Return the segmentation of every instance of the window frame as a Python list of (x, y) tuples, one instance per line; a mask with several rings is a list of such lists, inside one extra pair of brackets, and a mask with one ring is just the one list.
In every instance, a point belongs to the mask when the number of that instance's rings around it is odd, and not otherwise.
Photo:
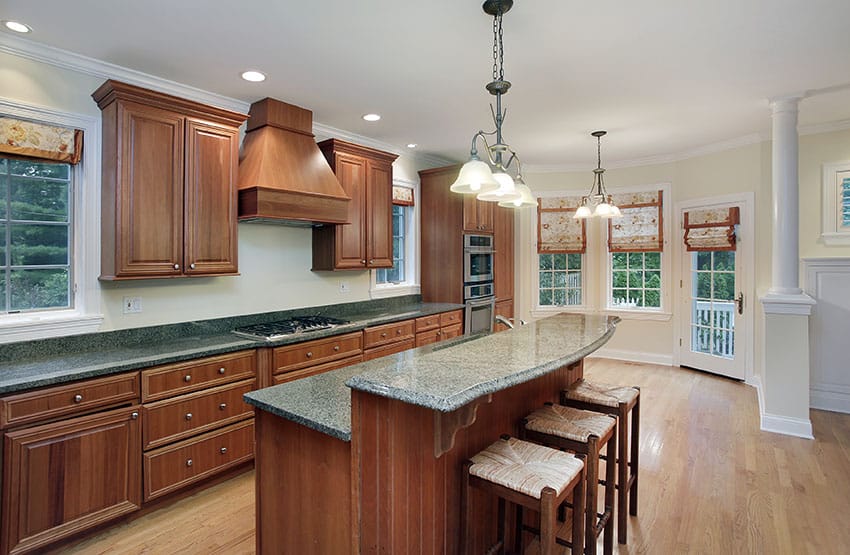
[[(570, 255), (578, 255), (581, 259), (581, 267), (579, 271), (581, 276), (580, 281), (581, 285), (579, 289), (581, 298), (581, 303), (572, 305), (571, 304), (557, 305), (540, 305), (540, 274), (539, 261), (541, 255), (547, 255), (554, 256), (561, 253), (537, 253), (535, 247), (534, 282), (535, 295), (534, 302), (534, 311), (547, 312), (545, 311), (557, 312), (561, 312), (565, 310), (587, 309), (587, 302), (586, 275), (585, 271), (587, 263), (587, 257), (585, 253), (578, 253), (564, 254), (567, 258), (567, 267), (564, 271), (569, 275), (570, 270), (568, 262)], [(552, 291), (556, 290), (553, 286)], [(571, 288), (567, 287), (567, 291)]]
[[(374, 299), (417, 294), (421, 292), (419, 277), (418, 257), (420, 210), (419, 203), (412, 206), (404, 206), (404, 272), (405, 280), (398, 283), (377, 283), (378, 270), (370, 270), (370, 298)], [(414, 199), (420, 198), (419, 191), (419, 184), (398, 178), (393, 178), (393, 185), (414, 189)]]
[(99, 224), (100, 202), (100, 155), (101, 147), (99, 119), (91, 116), (60, 111), (0, 98), (0, 112), (17, 118), (82, 129), (84, 133), (85, 141), (81, 162), (72, 166), (73, 197), (70, 208), (73, 239), (71, 247), (71, 282), (72, 309), (52, 309), (0, 315), (0, 343), (6, 343), (95, 332), (100, 328), (103, 318), (100, 312), (100, 293), (97, 279), (100, 259), (100, 233)]
[(850, 178), (850, 160), (845, 162), (822, 164), (822, 195), (823, 201), (821, 218), (822, 222), (821, 238), (825, 245), (850, 245), (850, 226), (845, 226), (839, 217), (839, 197), (842, 193), (842, 183), (844, 179)]

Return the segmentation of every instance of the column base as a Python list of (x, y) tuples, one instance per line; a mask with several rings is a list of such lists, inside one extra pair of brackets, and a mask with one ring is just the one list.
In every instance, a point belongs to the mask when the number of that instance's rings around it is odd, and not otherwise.
[(796, 293), (785, 293), (771, 290), (759, 299), (762, 304), (765, 314), (781, 314), (810, 315), (812, 308), (816, 303), (815, 299), (804, 293), (800, 290)]

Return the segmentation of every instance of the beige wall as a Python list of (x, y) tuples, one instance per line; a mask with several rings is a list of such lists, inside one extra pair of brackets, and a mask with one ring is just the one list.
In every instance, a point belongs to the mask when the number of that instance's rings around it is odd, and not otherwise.
[[(99, 283), (96, 276), (90, 276), (91, 284), (99, 295), (104, 319), (102, 331), (278, 310), (325, 304), (367, 300), (370, 296), (370, 276), (368, 271), (326, 272), (311, 273), (311, 234), (310, 230), (264, 224), (239, 224), (239, 276), (231, 277), (154, 280), (114, 283)], [(90, 96), (104, 79), (7, 54), (0, 52), (0, 99), (61, 111), (99, 117), (100, 112)], [(416, 183), (421, 163), (412, 157), (402, 155), (394, 165), (394, 178)], [(122, 314), (122, 300), (124, 296), (142, 296), (143, 313)], [(343, 280), (348, 282), (351, 292), (339, 293), (339, 283)], [(101, 148), (88, 141), (85, 148)]]

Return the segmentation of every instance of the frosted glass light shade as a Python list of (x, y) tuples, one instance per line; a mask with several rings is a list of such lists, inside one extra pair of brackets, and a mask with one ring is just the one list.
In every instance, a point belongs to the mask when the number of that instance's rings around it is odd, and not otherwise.
[(499, 206), (509, 208), (513, 208), (536, 207), (538, 204), (529, 187), (523, 183), (521, 183), (516, 185), (516, 189), (521, 195), (519, 199), (512, 201), (502, 201), (498, 203)]
[(499, 186), (496, 190), (482, 193), (477, 196), (478, 200), (490, 202), (512, 202), (521, 198), (521, 193), (517, 190), (513, 179), (506, 172), (497, 172), (493, 174), (493, 178), (498, 182)]
[(596, 207), (594, 211), (594, 215), (603, 218), (612, 218), (613, 214), (612, 206), (605, 202), (600, 202)]
[(591, 217), (592, 213), (589, 207), (583, 204), (576, 211), (574, 215), (574, 219), (585, 219)]
[(472, 194), (484, 193), (498, 189), (500, 185), (494, 178), (494, 176), (488, 165), (483, 161), (475, 159), (471, 159), (463, 165), (459, 173), (457, 180), (451, 185), (450, 190), (455, 193)]
[(621, 211), (620, 210), (617, 206), (612, 204), (611, 207), (611, 217), (621, 217), (622, 215)]

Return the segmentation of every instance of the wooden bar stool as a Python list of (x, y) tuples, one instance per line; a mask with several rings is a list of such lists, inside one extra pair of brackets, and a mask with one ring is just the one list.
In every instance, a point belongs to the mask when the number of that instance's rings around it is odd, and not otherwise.
[[(583, 508), (585, 504), (585, 467), (583, 459), (557, 450), (507, 436), (503, 437), (464, 463), (464, 487), (462, 493), (462, 506), (461, 547), (463, 553), (469, 554), (471, 547), (469, 526), (473, 519), (473, 512), (469, 501), (472, 487), (497, 495), (499, 504), (498, 543), (488, 549), (487, 553), (505, 552), (505, 502), (517, 504), (515, 549), (520, 552), (522, 548), (521, 536), (524, 529), (539, 534), (541, 555), (555, 555), (558, 544), (571, 547), (573, 553), (581, 553), (584, 535), (583, 526), (584, 521)], [(572, 533), (571, 542), (557, 537), (558, 509), (569, 498), (573, 506)], [(540, 516), (540, 529), (522, 526), (522, 506), (537, 511)]]
[[(603, 552), (607, 555), (613, 554), (615, 472), (616, 442), (616, 417), (606, 414), (583, 410), (577, 408), (546, 403), (545, 406), (533, 412), (523, 420), (520, 432), (520, 438), (552, 447), (572, 451), (586, 456), (585, 554), (596, 555), (596, 539), (604, 529)], [(607, 459), (612, 462), (606, 465), (605, 487), (604, 508), (601, 514), (597, 513), (598, 505), (599, 464), (602, 448), (606, 448)]]
[[(581, 379), (562, 392), (561, 404), (587, 410), (615, 415), (618, 420), (618, 456), (616, 461), (618, 472), (617, 486), (618, 497), (617, 516), (618, 542), (624, 545), (627, 541), (627, 527), (628, 523), (626, 509), (633, 516), (637, 516), (638, 494), (639, 431), (640, 401), (640, 387), (625, 387), (591, 382)], [(607, 463), (612, 462), (609, 456)], [(631, 413), (631, 427), (629, 417)], [(631, 434), (627, 431), (631, 428)]]

